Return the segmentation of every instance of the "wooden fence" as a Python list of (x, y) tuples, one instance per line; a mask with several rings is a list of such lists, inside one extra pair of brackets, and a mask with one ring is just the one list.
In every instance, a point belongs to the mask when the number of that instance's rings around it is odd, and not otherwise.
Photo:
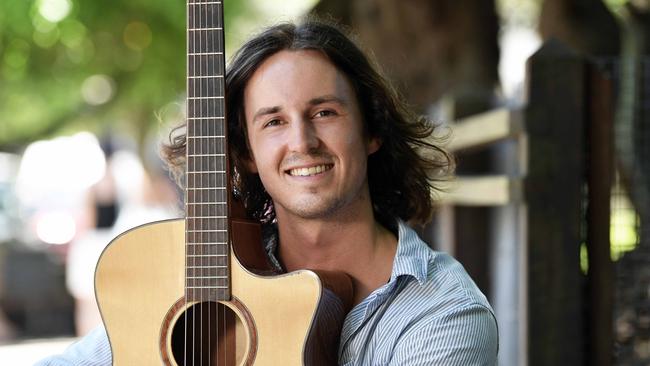
[[(499, 365), (612, 365), (612, 268), (609, 252), (609, 204), (612, 174), (612, 130), (613, 112), (610, 81), (588, 60), (557, 42), (546, 42), (528, 61), (527, 102), (522, 108), (502, 108), (458, 120), (452, 124), (453, 136), (448, 148), (458, 155), (461, 167), (465, 156), (489, 153), (492, 173), (468, 176), (460, 175), (441, 199), (443, 203), (435, 219), (431, 236), (436, 248), (450, 252), (462, 262), (491, 301), (499, 323), (500, 341)], [(588, 271), (581, 270), (581, 250), (588, 253)], [(476, 210), (480, 215), (457, 215), (462, 210)]]

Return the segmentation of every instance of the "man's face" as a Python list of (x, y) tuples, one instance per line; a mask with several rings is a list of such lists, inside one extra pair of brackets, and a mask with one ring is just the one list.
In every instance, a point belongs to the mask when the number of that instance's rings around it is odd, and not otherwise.
[(314, 51), (282, 51), (268, 58), (257, 70), (247, 84), (244, 97), (246, 123), (252, 159), (249, 165), (250, 171), (258, 173), (267, 191), (273, 200), (278, 218), (293, 216), (306, 219), (326, 218), (335, 214), (351, 213), (370, 201), (367, 183), (367, 157), (379, 148), (379, 142), (366, 136), (356, 96), (347, 78), (321, 53)]

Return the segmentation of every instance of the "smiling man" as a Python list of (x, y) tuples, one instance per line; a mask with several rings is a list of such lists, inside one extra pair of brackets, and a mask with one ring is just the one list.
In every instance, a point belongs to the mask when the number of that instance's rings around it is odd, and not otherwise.
[[(280, 272), (305, 268), (345, 272), (352, 278), (354, 289), (354, 306), (345, 319), (339, 343), (338, 360), (339, 365), (496, 365), (498, 344), (497, 325), (490, 305), (460, 264), (448, 255), (434, 251), (408, 226), (430, 220), (434, 204), (431, 197), (438, 181), (445, 179), (452, 169), (452, 158), (443, 150), (432, 143), (433, 125), (408, 110), (355, 44), (335, 27), (316, 21), (306, 21), (298, 25), (282, 24), (269, 28), (247, 42), (232, 59), (226, 75), (226, 107), (236, 196), (242, 201), (250, 217), (261, 222), (264, 228), (264, 245), (270, 260)], [(48, 360), (43, 364), (110, 364), (110, 349), (103, 329), (99, 329), (69, 349), (65, 355)], [(185, 141), (183, 136), (165, 150), (172, 167), (182, 172)]]
[(409, 111), (356, 45), (335, 27), (316, 21), (307, 21), (298, 25), (282, 24), (269, 28), (247, 42), (232, 59), (226, 78), (226, 102), (231, 151), (238, 176), (234, 184), (251, 217), (265, 225), (267, 254), (278, 269), (288, 271), (303, 268), (340, 271), (348, 274), (354, 282), (354, 306), (345, 319), (338, 349), (339, 365), (496, 365), (498, 342), (496, 322), (489, 304), (459, 263), (446, 254), (433, 251), (408, 225), (429, 221), (433, 208), (432, 195), (438, 182), (452, 172), (452, 158), (443, 150), (432, 143), (433, 125)]
[(304, 268), (344, 271), (352, 276), (355, 283), (355, 303), (359, 302), (382, 284), (387, 282), (396, 249), (396, 237), (374, 219), (366, 174), (368, 156), (376, 152), (381, 144), (380, 140), (366, 133), (361, 112), (352, 86), (344, 74), (338, 71), (324, 53), (314, 50), (283, 50), (271, 56), (263, 62), (247, 83), (244, 99), (246, 124), (250, 149), (249, 172), (257, 173), (273, 202), (279, 235), (278, 255), (285, 269), (289, 271)]

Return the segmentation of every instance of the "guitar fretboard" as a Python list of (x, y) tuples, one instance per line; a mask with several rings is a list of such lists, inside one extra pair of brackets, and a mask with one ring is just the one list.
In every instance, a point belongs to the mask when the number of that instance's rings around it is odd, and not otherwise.
[(223, 8), (222, 2), (205, 0), (188, 0), (187, 5), (187, 124), (186, 213), (186, 297), (188, 301), (230, 300), (230, 284), (228, 230), (228, 197), (226, 125), (225, 121), (224, 88), (225, 65), (224, 57)]

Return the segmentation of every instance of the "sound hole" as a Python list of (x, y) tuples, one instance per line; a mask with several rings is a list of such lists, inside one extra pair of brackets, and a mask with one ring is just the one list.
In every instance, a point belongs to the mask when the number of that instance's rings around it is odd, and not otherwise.
[[(179, 366), (202, 365), (234, 366), (240, 363), (245, 346), (241, 340), (242, 332), (242, 324), (235, 312), (227, 306), (216, 302), (201, 302), (189, 306), (178, 318), (172, 329), (171, 340), (172, 357)], [(241, 339), (237, 343), (237, 338)]]

